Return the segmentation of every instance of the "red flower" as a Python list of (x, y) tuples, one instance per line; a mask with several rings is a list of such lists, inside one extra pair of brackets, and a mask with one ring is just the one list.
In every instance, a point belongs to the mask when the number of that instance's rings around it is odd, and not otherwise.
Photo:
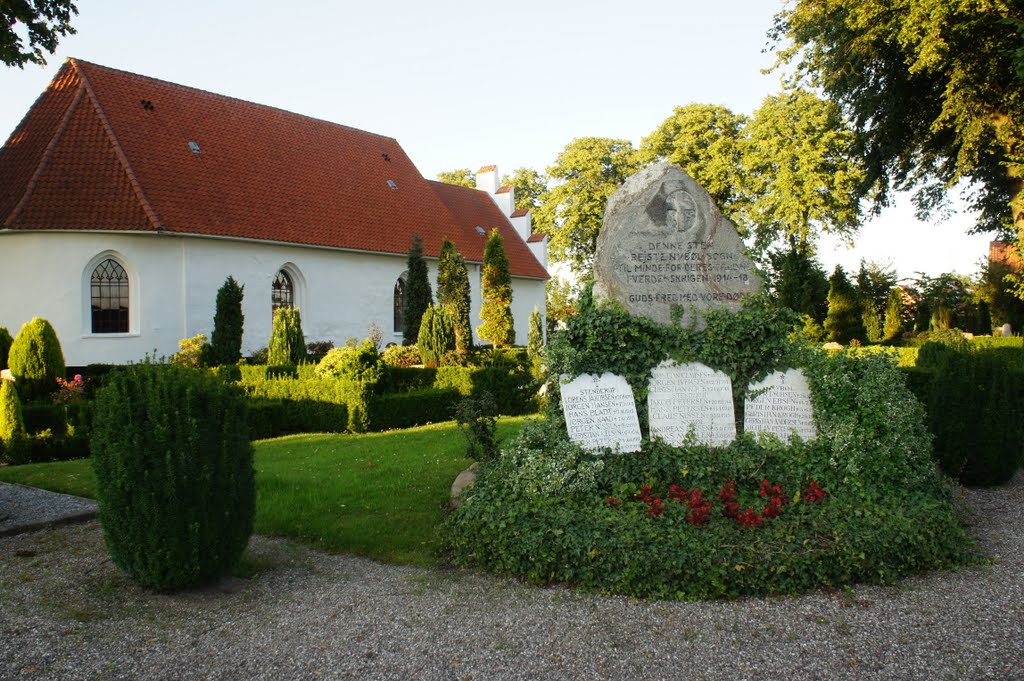
[(730, 502), (734, 500), (736, 495), (735, 482), (733, 481), (727, 481), (722, 487), (716, 497), (725, 502)]
[(614, 508), (620, 508), (622, 504), (621, 500), (611, 496), (610, 496), (605, 499), (606, 503)]
[(802, 498), (807, 501), (813, 503), (820, 503), (828, 494), (819, 485), (817, 481), (811, 481), (810, 485), (802, 492)]
[(649, 507), (646, 513), (648, 517), (656, 517), (661, 515), (665, 511), (664, 506), (660, 498), (654, 498), (651, 502)]
[(723, 516), (734, 519), (738, 517), (740, 513), (739, 508), (739, 504), (733, 501), (729, 501), (724, 504), (722, 512)]
[(763, 522), (763, 517), (752, 509), (748, 508), (742, 513), (737, 516), (736, 520), (740, 525), (750, 527), (759, 527)]

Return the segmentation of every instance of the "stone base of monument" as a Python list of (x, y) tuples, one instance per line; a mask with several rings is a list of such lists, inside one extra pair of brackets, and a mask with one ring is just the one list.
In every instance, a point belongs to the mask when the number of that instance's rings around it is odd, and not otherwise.
[(451, 487), (450, 492), (449, 508), (454, 509), (460, 505), (463, 491), (468, 487), (474, 484), (477, 478), (478, 463), (474, 462), (472, 465), (460, 473), (456, 478)]

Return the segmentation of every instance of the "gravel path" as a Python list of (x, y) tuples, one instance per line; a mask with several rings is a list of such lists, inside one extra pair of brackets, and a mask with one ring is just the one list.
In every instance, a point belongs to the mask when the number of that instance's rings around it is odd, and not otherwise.
[(965, 490), (962, 495), (971, 531), (991, 560), (989, 565), (909, 579), (897, 587), (864, 587), (837, 593), (817, 592), (799, 597), (696, 603), (643, 602), (578, 593), (564, 588), (531, 588), (513, 580), (455, 571), (384, 565), (360, 558), (322, 554), (283, 540), (254, 536), (247, 557), (255, 572), (251, 579), (231, 579), (201, 591), (172, 595), (152, 593), (134, 586), (108, 561), (96, 521), (0, 538), (0, 678), (369, 679), (1024, 679), (1024, 473), (1011, 484), (996, 490)]

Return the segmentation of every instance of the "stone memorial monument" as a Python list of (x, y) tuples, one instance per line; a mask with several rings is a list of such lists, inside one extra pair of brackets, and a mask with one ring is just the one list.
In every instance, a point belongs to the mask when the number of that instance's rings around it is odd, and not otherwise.
[(806, 441), (815, 439), (817, 435), (810, 395), (810, 390), (805, 376), (800, 369), (790, 369), (785, 372), (774, 372), (761, 381), (750, 386), (751, 394), (760, 391), (756, 397), (745, 400), (744, 431), (754, 434), (764, 432), (773, 434), (786, 443), (794, 432)]
[(675, 308), (683, 326), (693, 323), (698, 330), (705, 326), (701, 311), (708, 308), (739, 309), (743, 295), (760, 292), (762, 282), (755, 273), (734, 225), (722, 215), (707, 192), (679, 167), (668, 162), (646, 168), (631, 177), (610, 198), (596, 246), (594, 266), (594, 298), (618, 300), (630, 312), (664, 324), (672, 323), (672, 312)]
[(653, 370), (649, 383), (648, 414), (651, 437), (659, 437), (670, 445), (679, 446), (692, 426), (699, 443), (715, 446), (728, 444), (735, 439), (736, 433), (732, 387), (729, 377), (723, 373), (699, 363), (686, 363), (679, 365), (668, 359)]
[(632, 389), (624, 377), (609, 373), (605, 373), (599, 376), (584, 374), (561, 386), (561, 405), (570, 439), (581, 444), (585, 449), (592, 450), (606, 447), (624, 452), (640, 451), (641, 433)]

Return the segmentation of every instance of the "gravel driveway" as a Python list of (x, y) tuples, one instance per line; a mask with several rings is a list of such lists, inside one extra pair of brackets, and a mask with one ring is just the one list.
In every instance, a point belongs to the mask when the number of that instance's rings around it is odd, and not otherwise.
[(247, 556), (255, 572), (250, 579), (231, 579), (204, 590), (174, 595), (152, 593), (134, 586), (108, 561), (96, 521), (0, 538), (0, 678), (321, 679), (1024, 679), (1024, 473), (1000, 490), (963, 490), (962, 499), (971, 531), (992, 563), (959, 571), (912, 578), (895, 587), (863, 587), (840, 593), (817, 592), (802, 596), (698, 603), (646, 602), (585, 594), (562, 588), (533, 588), (512, 580), (455, 571), (385, 565), (352, 556), (323, 554), (280, 539), (253, 537)]

